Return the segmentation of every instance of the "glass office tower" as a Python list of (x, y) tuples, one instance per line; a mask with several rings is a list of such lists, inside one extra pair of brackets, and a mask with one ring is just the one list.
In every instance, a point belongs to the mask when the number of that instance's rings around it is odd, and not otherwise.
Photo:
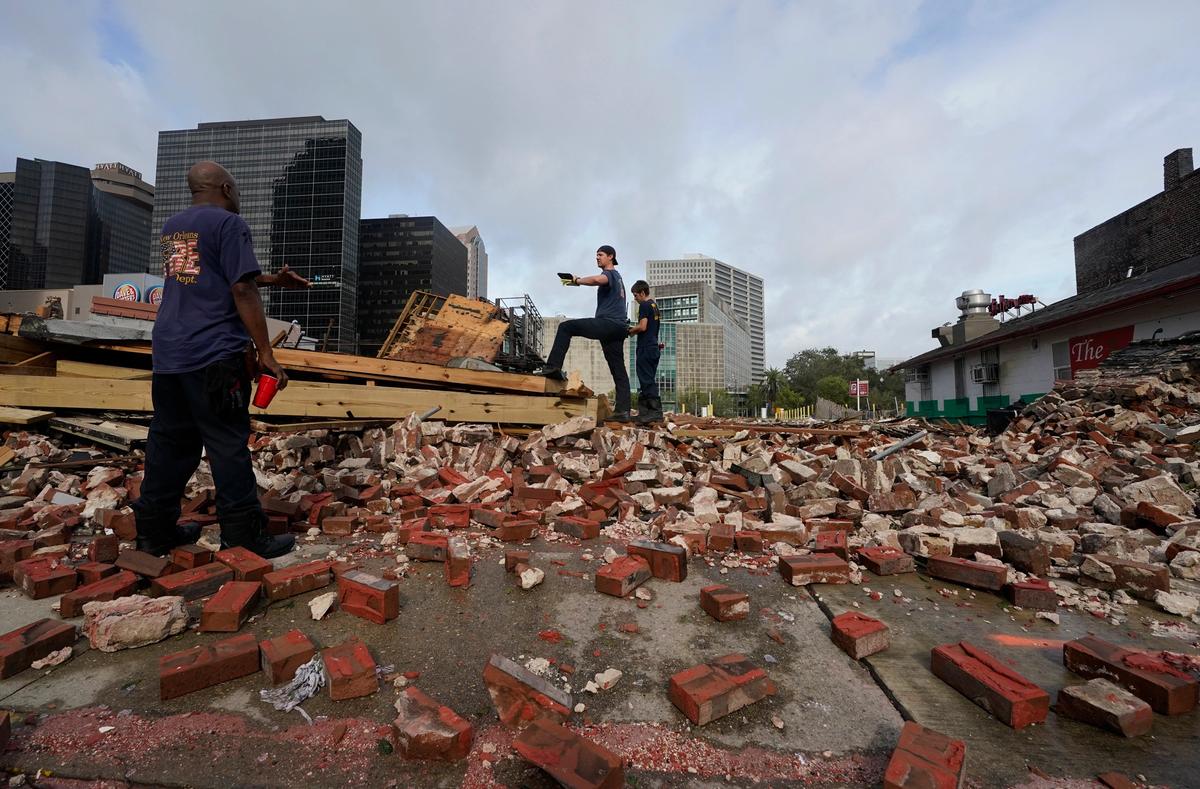
[(294, 320), (326, 350), (353, 352), (356, 341), (359, 225), (362, 181), (361, 133), (350, 121), (305, 117), (198, 124), (196, 129), (159, 132), (151, 274), (162, 270), (157, 233), (169, 217), (190, 205), (191, 198), (186, 181), (188, 169), (199, 160), (212, 160), (224, 165), (237, 179), (242, 201), (241, 213), (251, 228), (256, 253), (264, 271), (275, 271), (285, 264), (313, 282), (313, 287), (304, 291), (262, 290), (267, 315), (284, 321)]

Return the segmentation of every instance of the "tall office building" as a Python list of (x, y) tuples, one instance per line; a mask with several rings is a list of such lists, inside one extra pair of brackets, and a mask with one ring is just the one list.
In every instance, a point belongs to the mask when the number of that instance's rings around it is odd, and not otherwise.
[(296, 322), (325, 349), (353, 352), (357, 335), (358, 249), (362, 175), (361, 133), (350, 121), (303, 117), (198, 124), (195, 129), (164, 131), (159, 134), (156, 201), (152, 233), (151, 273), (162, 269), (157, 234), (168, 218), (191, 204), (186, 178), (189, 168), (199, 160), (213, 160), (225, 166), (237, 180), (241, 196), (241, 213), (251, 228), (255, 251), (264, 270), (276, 270), (285, 264), (314, 284), (306, 290), (263, 290), (267, 315), (282, 320)]
[(359, 233), (358, 354), (375, 356), (413, 291), (425, 291), (444, 296), (468, 294), (468, 248), (434, 216), (414, 217), (395, 215), (385, 219), (362, 219)]
[(0, 174), (0, 289), (70, 288), (81, 284), (98, 284), (105, 274), (145, 271), (154, 188), (140, 179), (140, 174), (122, 164), (98, 165), (96, 171), (58, 161), (18, 159), (15, 172)]
[(662, 285), (695, 282), (704, 282), (732, 306), (732, 311), (748, 326), (751, 342), (751, 373), (753, 382), (761, 381), (765, 368), (765, 308), (763, 279), (709, 256), (701, 254), (690, 254), (677, 259), (647, 260), (646, 265), (647, 280), (652, 288)]
[(476, 226), (472, 225), (451, 228), (451, 232), (468, 248), (467, 273), (467, 295), (472, 298), (487, 298), (488, 284), (488, 257), (483, 240)]

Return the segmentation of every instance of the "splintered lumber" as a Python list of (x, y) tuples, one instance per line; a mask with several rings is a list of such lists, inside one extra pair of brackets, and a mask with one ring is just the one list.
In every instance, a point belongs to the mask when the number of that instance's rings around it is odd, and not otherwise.
[(501, 310), (493, 304), (452, 294), (438, 305), (439, 298), (423, 292), (414, 292), (380, 352), (382, 356), (397, 360), (445, 365), (457, 357), (477, 358), (489, 362), (493, 361), (500, 350), (509, 324), (501, 318)]
[(49, 421), (49, 427), (54, 430), (97, 442), (120, 449), (129, 451), (133, 446), (147, 442), (149, 429), (140, 425), (81, 417), (71, 417), (69, 418), (54, 418)]
[(49, 419), (55, 415), (50, 411), (28, 409), (5, 406), (0, 406), (0, 423), (9, 424), (28, 425)]
[[(389, 386), (365, 386), (345, 384), (309, 384), (305, 382), (293, 382), (276, 396), (268, 410), (251, 409), (257, 415), (360, 419), (399, 419), (413, 412), (422, 413), (440, 405), (439, 418), (454, 422), (473, 422), (540, 425), (557, 423), (574, 416), (597, 416), (597, 399), (575, 400), (544, 396), (412, 389)], [(85, 389), (77, 379), (58, 377), (30, 379), (19, 377), (0, 377), (0, 401), (23, 407), (136, 411), (152, 412), (151, 381), (92, 379)]]

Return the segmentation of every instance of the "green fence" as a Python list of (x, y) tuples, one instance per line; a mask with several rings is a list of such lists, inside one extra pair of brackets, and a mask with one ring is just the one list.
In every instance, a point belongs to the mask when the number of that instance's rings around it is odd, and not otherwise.
[[(973, 409), (970, 398), (947, 399), (943, 401), (934, 400), (906, 401), (906, 415), (928, 419), (939, 419), (976, 425), (986, 424), (987, 411), (1008, 406), (1012, 401), (1008, 395), (977, 397)], [(1046, 393), (1032, 393), (1019, 396), (1019, 402), (1031, 404)]]

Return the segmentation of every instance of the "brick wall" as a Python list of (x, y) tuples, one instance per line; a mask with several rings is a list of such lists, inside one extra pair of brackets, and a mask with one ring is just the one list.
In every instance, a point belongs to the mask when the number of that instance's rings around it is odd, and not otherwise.
[(1164, 164), (1166, 190), (1074, 238), (1077, 292), (1083, 293), (1099, 290), (1125, 278), (1131, 266), (1135, 275), (1154, 270), (1188, 257), (1200, 255), (1200, 171), (1191, 171), (1191, 149), (1182, 149), (1168, 156)]

